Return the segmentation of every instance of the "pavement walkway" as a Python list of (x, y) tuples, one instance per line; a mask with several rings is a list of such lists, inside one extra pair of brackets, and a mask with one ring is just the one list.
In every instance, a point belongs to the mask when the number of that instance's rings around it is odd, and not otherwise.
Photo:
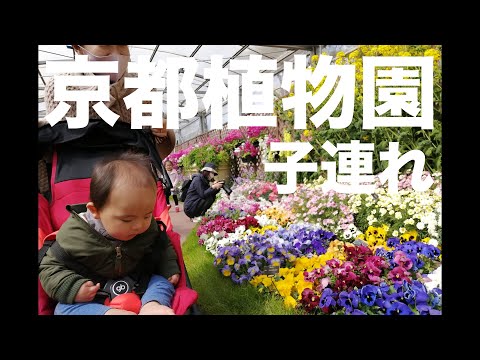
[(186, 238), (193, 228), (195, 227), (196, 223), (192, 222), (188, 216), (183, 212), (183, 203), (179, 202), (180, 212), (176, 212), (174, 203), (171, 201), (172, 206), (169, 212), (170, 217), (172, 222), (173, 230), (181, 235), (181, 245), (186, 239)]

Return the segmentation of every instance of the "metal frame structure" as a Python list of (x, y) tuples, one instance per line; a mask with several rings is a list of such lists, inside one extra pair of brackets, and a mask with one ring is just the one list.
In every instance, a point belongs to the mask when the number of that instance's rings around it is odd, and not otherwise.
[[(274, 74), (275, 78), (274, 82), (279, 86), (273, 91), (278, 92), (281, 83), (284, 61), (293, 61), (293, 54), (304, 54), (308, 56), (319, 53), (328, 46), (322, 45), (130, 45), (131, 59), (136, 62), (136, 55), (150, 55), (150, 61), (165, 60), (167, 56), (191, 57), (196, 59), (199, 64), (199, 71), (195, 74), (192, 85), (199, 101), (199, 110), (196, 116), (190, 119), (181, 119), (179, 127), (176, 131), (177, 143), (181, 143), (209, 130), (208, 126), (210, 111), (205, 111), (201, 99), (208, 89), (209, 79), (205, 79), (201, 73), (205, 67), (210, 65), (210, 54), (220, 54), (224, 59), (223, 68), (227, 67), (232, 59), (247, 59), (249, 55), (262, 55), (262, 58), (277, 60), (277, 69)], [(38, 75), (39, 81), (39, 118), (44, 117), (45, 113), (43, 99), (43, 91), (46, 83), (51, 76), (45, 73), (45, 61), (74, 60), (73, 50), (64, 45), (39, 45)], [(241, 75), (240, 72), (229, 70), (229, 74)], [(184, 104), (185, 99), (179, 99), (179, 108)], [(164, 89), (164, 104), (165, 102), (167, 89)], [(223, 103), (224, 108), (228, 102), (228, 100)], [(196, 124), (196, 127), (190, 126)]]

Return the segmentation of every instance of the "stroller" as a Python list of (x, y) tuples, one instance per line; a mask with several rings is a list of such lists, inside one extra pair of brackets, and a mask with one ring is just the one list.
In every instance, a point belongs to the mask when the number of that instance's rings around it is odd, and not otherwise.
[[(167, 234), (176, 252), (181, 273), (172, 302), (172, 307), (176, 315), (187, 314), (199, 314), (196, 302), (198, 295), (196, 291), (192, 289), (183, 259), (180, 242), (180, 235), (173, 231), (163, 189), (164, 184), (171, 187), (171, 182), (154, 145), (153, 135), (145, 130), (132, 130), (130, 125), (119, 121), (112, 127), (102, 120), (91, 120), (85, 128), (79, 129), (68, 129), (66, 121), (61, 122), (52, 127), (48, 125), (39, 128), (39, 160), (53, 147), (51, 166), (48, 170), (50, 177), (48, 191), (39, 186), (38, 197), (38, 237), (39, 263), (53, 241), (60, 226), (67, 220), (69, 213), (66, 209), (67, 205), (86, 203), (89, 199), (90, 176), (95, 163), (105, 156), (116, 152), (131, 149), (144, 152), (150, 157), (153, 171), (157, 176), (157, 193), (156, 202), (153, 214), (158, 223), (160, 219), (165, 225)], [(54, 299), (49, 298), (38, 280), (38, 315), (52, 315), (55, 305)]]

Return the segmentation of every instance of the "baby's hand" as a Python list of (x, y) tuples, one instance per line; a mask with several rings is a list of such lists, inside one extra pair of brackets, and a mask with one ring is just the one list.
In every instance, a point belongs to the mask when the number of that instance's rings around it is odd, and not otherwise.
[(97, 283), (95, 286), (92, 281), (88, 281), (83, 284), (82, 284), (75, 297), (74, 301), (77, 302), (89, 302), (93, 300), (97, 292), (100, 288), (100, 283)]
[(180, 277), (180, 274), (176, 274), (172, 275), (172, 276), (168, 278), (168, 280), (171, 284), (175, 286), (178, 282)]

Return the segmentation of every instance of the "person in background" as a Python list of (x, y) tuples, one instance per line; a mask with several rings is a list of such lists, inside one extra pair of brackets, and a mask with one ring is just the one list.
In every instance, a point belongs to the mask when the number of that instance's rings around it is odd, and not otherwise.
[(211, 206), (214, 202), (217, 194), (224, 185), (223, 181), (215, 181), (214, 176), (218, 174), (213, 163), (206, 163), (200, 171), (200, 173), (192, 175), (192, 182), (188, 190), (184, 204), (184, 212), (193, 222), (193, 218), (199, 217), (205, 214), (205, 213)]
[[(130, 53), (128, 45), (72, 45), (74, 51), (76, 55), (87, 55), (89, 61), (118, 61), (118, 73), (110, 73), (110, 100), (103, 102), (110, 110), (119, 115), (118, 121), (131, 123), (131, 109), (127, 109), (123, 98), (127, 96), (138, 89), (124, 87), (124, 78), (136, 76), (127, 72), (127, 67), (130, 60)], [(175, 134), (173, 130), (166, 130), (166, 119), (164, 119), (163, 128), (152, 128), (151, 130), (154, 136), (158, 153), (162, 159), (167, 157), (172, 151), (175, 145)], [(56, 108), (59, 102), (54, 100), (54, 78), (53, 75), (45, 85), (45, 97), (46, 113), (48, 114)], [(71, 106), (62, 121), (66, 121), (65, 117), (75, 117), (77, 113), (76, 110), (76, 102), (65, 101)], [(93, 107), (97, 102), (89, 101), (89, 119), (101, 119)], [(69, 90), (77, 90), (81, 88), (85, 90), (91, 90), (87, 88), (79, 86), (69, 86)], [(49, 123), (44, 119), (39, 119), (39, 127)], [(84, 73), (84, 75), (95, 75), (91, 73)], [(77, 75), (72, 73), (62, 75)]]
[[(164, 164), (168, 174), (172, 183), (172, 188), (170, 189), (165, 189), (166, 200), (168, 208), (171, 208), (170, 201), (170, 194), (172, 195), (175, 205), (175, 211), (178, 212), (180, 211), (179, 204), (178, 196), (179, 192), (179, 187), (182, 183), (181, 175), (173, 168), (173, 164), (170, 160), (166, 160)], [(168, 197), (167, 194), (167, 190), (168, 190)]]
[[(127, 109), (124, 98), (136, 90), (135, 88), (125, 88), (124, 83), (125, 77), (132, 77), (135, 75), (127, 73), (127, 67), (130, 60), (130, 53), (128, 45), (71, 45), (75, 55), (87, 55), (89, 61), (118, 61), (118, 73), (110, 73), (109, 101), (102, 101), (108, 109), (119, 115), (118, 121), (131, 123), (131, 109)], [(163, 128), (150, 128), (154, 138), (157, 151), (161, 158), (165, 158), (171, 153), (174, 148), (176, 140), (174, 130), (166, 130), (166, 119), (164, 116), (163, 123)], [(47, 194), (49, 187), (49, 173), (51, 172), (52, 156), (52, 152), (50, 149), (38, 162), (38, 188), (40, 193)], [(55, 90), (54, 76), (53, 76), (46, 82), (44, 96), (46, 108), (46, 115), (57, 109), (59, 102), (54, 100)], [(61, 121), (66, 121), (66, 117), (75, 117), (77, 113), (75, 101), (64, 101), (71, 106)], [(89, 119), (102, 119), (93, 108), (96, 103), (94, 100), (89, 103)], [(46, 119), (42, 118), (38, 119), (38, 128), (49, 124)], [(69, 90), (96, 90), (78, 86), (69, 86)], [(80, 74), (69, 73), (61, 75), (69, 76), (78, 75)], [(83, 75), (95, 75), (92, 73), (83, 73)]]

